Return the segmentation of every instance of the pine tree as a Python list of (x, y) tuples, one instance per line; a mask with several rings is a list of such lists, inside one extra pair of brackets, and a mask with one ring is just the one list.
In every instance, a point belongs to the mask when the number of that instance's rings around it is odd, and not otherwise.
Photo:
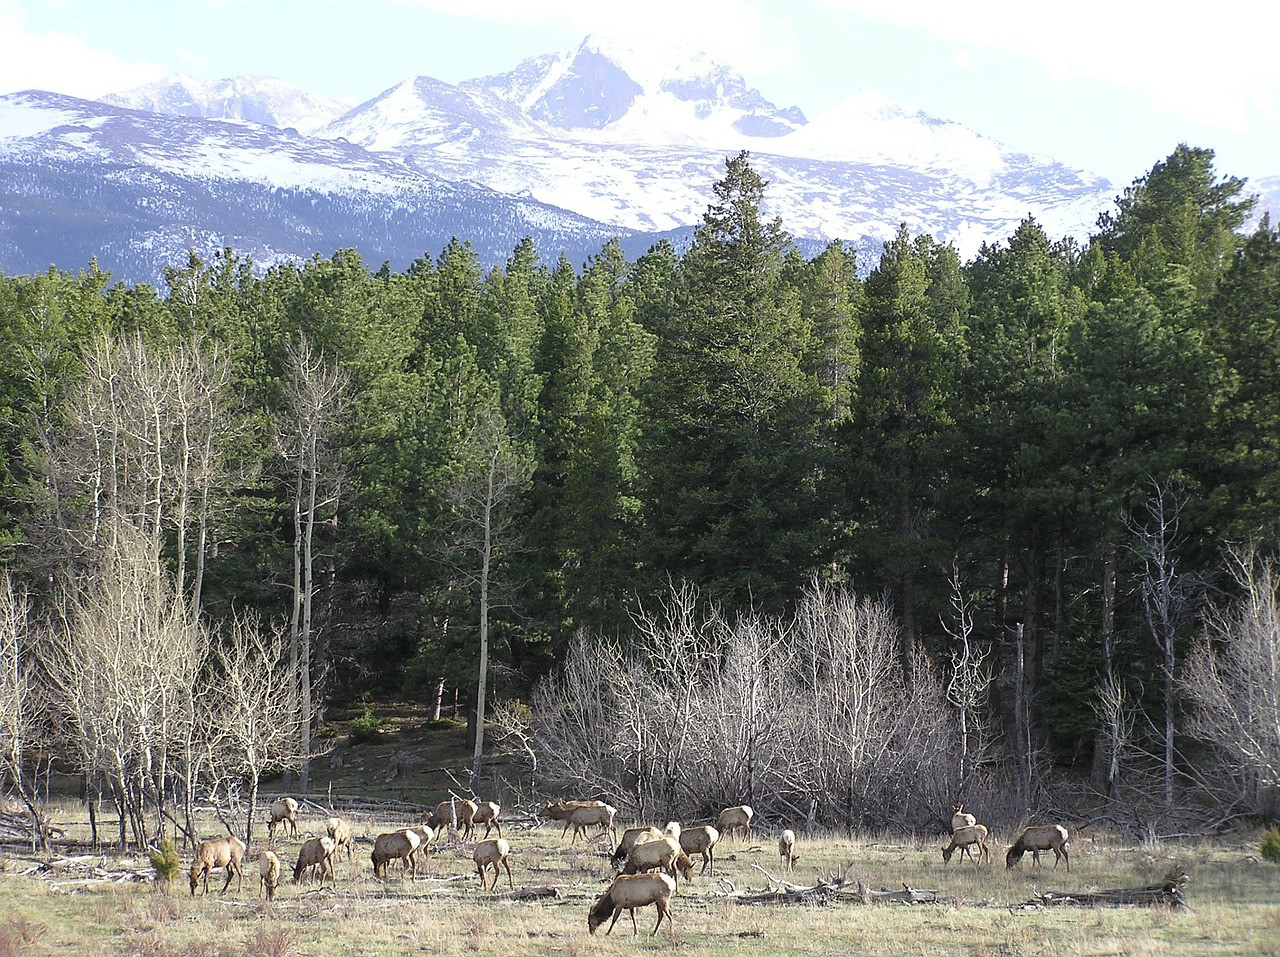
[(655, 539), (650, 560), (655, 572), (695, 581), (731, 609), (779, 609), (794, 597), (820, 556), (827, 533), (816, 505), (818, 432), (824, 417), (820, 383), (803, 365), (815, 349), (813, 332), (802, 317), (797, 299), (779, 282), (784, 256), (790, 242), (779, 221), (761, 217), (765, 184), (742, 153), (726, 162), (726, 175), (714, 188), (715, 202), (709, 207), (680, 266), (671, 319), (661, 327), (649, 417), (651, 431), (646, 463), (648, 512)]
[(850, 435), (849, 457), (858, 474), (862, 519), (850, 545), (851, 564), (863, 579), (863, 588), (888, 587), (903, 619), (902, 648), (903, 664), (909, 668), (918, 634), (921, 608), (930, 604), (920, 592), (922, 569), (944, 566), (936, 552), (945, 545), (934, 538), (940, 496), (954, 443), (955, 382), (963, 352), (962, 311), (966, 298), (955, 252), (922, 236), (913, 241), (904, 226), (886, 246), (878, 265), (865, 280), (861, 314), (862, 345), (853, 430)]

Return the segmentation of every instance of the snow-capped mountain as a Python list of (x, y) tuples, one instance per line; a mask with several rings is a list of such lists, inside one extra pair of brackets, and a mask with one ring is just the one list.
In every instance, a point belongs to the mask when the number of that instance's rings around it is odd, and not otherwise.
[(766, 206), (808, 250), (835, 238), (858, 244), (870, 266), (879, 244), (904, 223), (972, 255), (983, 242), (1003, 242), (1027, 215), (1035, 215), (1051, 234), (1084, 238), (1118, 191), (1107, 182), (1044, 158), (1019, 153), (956, 124), (937, 119), (865, 91), (811, 120), (796, 106), (776, 106), (736, 71), (689, 50), (654, 51), (590, 36), (576, 50), (526, 59), (508, 73), (451, 84), (425, 76), (412, 77), (334, 118), (337, 106), (262, 77), (203, 83), (181, 77), (94, 103), (30, 91), (0, 98), (0, 268), (9, 271), (83, 265), (93, 255), (123, 278), (152, 280), (190, 244), (205, 252), (229, 243), (261, 262), (354, 246), (371, 262), (403, 267), (422, 254), (434, 256), (451, 236), (473, 240), (486, 264), (501, 262), (525, 233), (549, 259), (565, 251), (579, 262), (615, 234), (635, 253), (660, 234), (686, 233), (701, 219), (728, 156), (744, 149), (767, 182)]
[(613, 38), (590, 36), (570, 55), (550, 55), (526, 60), (510, 73), (464, 81), (463, 88), (483, 90), (517, 106), (526, 115), (563, 131), (600, 131), (610, 142), (663, 143), (696, 143), (721, 148), (743, 137), (780, 137), (804, 125), (807, 119), (797, 106), (780, 110), (748, 85), (740, 74), (716, 63), (697, 51), (672, 48), (659, 57)]
[(455, 86), (419, 77), (383, 93), (319, 131), (375, 150), (399, 153), (412, 165), (449, 178), (479, 182), (501, 192), (524, 194), (598, 220), (640, 230), (665, 230), (696, 223), (706, 208), (710, 185), (722, 176), (724, 157), (745, 148), (770, 185), (765, 202), (795, 236), (808, 239), (885, 240), (902, 224), (956, 244), (964, 256), (972, 255), (982, 243), (1006, 238), (1026, 215), (1035, 214), (1052, 234), (1084, 236), (1117, 192), (1107, 181), (1042, 158), (1019, 153), (956, 124), (930, 117), (865, 91), (810, 122), (798, 107), (778, 108), (733, 71), (700, 55), (678, 50), (658, 58), (610, 39), (592, 36), (569, 54), (533, 57), (506, 74), (476, 78)]
[(293, 128), (304, 134), (313, 133), (350, 109), (353, 104), (314, 96), (272, 77), (258, 76), (243, 76), (213, 81), (203, 81), (184, 75), (175, 75), (153, 83), (103, 97), (102, 102), (117, 106), (169, 115), (246, 121), (284, 129)]
[(45, 271), (51, 263), (70, 269), (83, 267), (94, 257), (119, 280), (159, 282), (165, 265), (184, 264), (191, 248), (207, 259), (228, 244), (261, 266), (355, 247), (374, 269), (385, 261), (402, 270), (420, 257), (434, 258), (454, 235), (471, 241), (483, 263), (501, 263), (524, 236), (532, 236), (540, 249), (553, 256), (563, 250), (579, 262), (618, 235), (629, 253), (637, 256), (654, 240), (524, 198), (505, 196), (473, 184), (450, 183), (405, 164), (399, 157), (335, 140), (318, 139), (260, 125), (156, 114), (36, 91), (0, 96), (0, 269), (9, 274)]

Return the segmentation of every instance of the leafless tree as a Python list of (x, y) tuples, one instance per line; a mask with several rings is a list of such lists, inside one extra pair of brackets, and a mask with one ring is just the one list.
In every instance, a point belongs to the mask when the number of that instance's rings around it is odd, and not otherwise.
[(193, 618), (199, 613), (209, 532), (217, 501), (224, 496), (230, 451), (237, 442), (237, 428), (230, 413), (230, 367), (214, 347), (193, 339), (157, 354), (136, 335), (98, 338), (85, 356), (78, 388), (70, 395), (65, 430), (47, 433), (53, 525), (65, 546), (58, 551), (76, 561), (92, 563), (96, 550), (119, 548), (117, 532), (123, 523), (159, 543), (172, 534), (177, 589)]
[(637, 615), (635, 632), (625, 653), (611, 642), (580, 634), (571, 646), (564, 668), (536, 688), (527, 732), (510, 728), (521, 752), (535, 755), (541, 776), (567, 782), (630, 807), (644, 818), (707, 816), (727, 804), (747, 802), (764, 815), (852, 824), (908, 824), (926, 819), (951, 794), (937, 786), (939, 768), (955, 762), (955, 718), (941, 681), (922, 657), (906, 676), (900, 664), (897, 624), (887, 606), (814, 581), (794, 618), (785, 620), (750, 614), (729, 623), (691, 587), (678, 585), (651, 612)]
[(1095, 711), (1099, 719), (1101, 733), (1097, 743), (1106, 750), (1104, 757), (1107, 763), (1107, 780), (1110, 784), (1112, 796), (1120, 784), (1125, 756), (1132, 744), (1135, 724), (1135, 714), (1122, 684), (1115, 677), (1104, 677), (1098, 689), (1098, 700), (1095, 704)]
[(37, 806), (35, 790), (28, 778), (26, 749), (38, 727), (38, 702), (35, 684), (31, 678), (30, 646), (32, 641), (29, 600), (16, 586), (7, 572), (0, 579), (0, 771), (22, 800), (32, 819), (33, 850), (47, 848), (47, 832), (43, 824), (43, 816)]
[(950, 653), (951, 672), (946, 689), (947, 700), (956, 708), (959, 721), (960, 752), (959, 762), (960, 794), (974, 772), (975, 763), (987, 747), (985, 708), (993, 676), (989, 660), (989, 650), (978, 647), (973, 637), (974, 623), (972, 606), (962, 588), (958, 568), (953, 567), (951, 578), (951, 618), (942, 620), (943, 629), (954, 643)]
[(479, 652), (476, 705), (476, 724), (472, 771), (473, 788), (477, 787), (481, 771), (490, 655), (489, 620), (494, 597), (493, 586), (502, 551), (511, 547), (509, 505), (531, 475), (531, 463), (509, 432), (501, 412), (495, 407), (487, 407), (480, 412), (463, 446), (459, 472), (450, 489), (452, 521), (449, 545), (451, 563), (466, 585), (475, 590), (478, 606)]
[[(115, 548), (100, 552), (96, 566), (81, 580), (67, 583), (59, 615), (60, 627), (52, 632), (42, 648), (42, 669), (50, 685), (51, 705), (58, 714), (65, 756), (90, 777), (103, 774), (120, 813), (120, 843), (144, 846), (173, 819), (167, 803), (175, 789), (190, 794), (190, 751), (196, 682), (206, 644), (199, 625), (189, 619), (186, 604), (161, 571), (155, 541), (122, 523), (115, 534)], [(146, 826), (148, 808), (156, 811), (154, 830)]]
[(1179, 625), (1184, 621), (1188, 603), (1182, 576), (1178, 573), (1175, 553), (1178, 542), (1180, 516), (1186, 504), (1186, 497), (1175, 480), (1158, 481), (1149, 477), (1150, 492), (1145, 507), (1145, 519), (1129, 521), (1129, 529), (1134, 539), (1133, 549), (1143, 562), (1144, 571), (1140, 586), (1145, 622), (1159, 657), (1164, 697), (1162, 740), (1163, 791), (1165, 807), (1173, 807), (1176, 638)]
[(1206, 617), (1205, 632), (1186, 659), (1180, 685), (1191, 713), (1187, 731), (1212, 746), (1235, 789), (1229, 799), (1240, 802), (1250, 812), (1274, 817), (1280, 814), (1280, 573), (1275, 560), (1247, 552), (1230, 556), (1242, 596), (1229, 607), (1213, 609)]
[(349, 378), (339, 369), (329, 366), (303, 339), (288, 349), (289, 381), (284, 398), (284, 407), (277, 420), (276, 447), (290, 471), (293, 490), (293, 553), (292, 606), (289, 637), (289, 661), (297, 686), (300, 790), (307, 794), (309, 783), (314, 677), (313, 673), (315, 572), (315, 534), (321, 523), (336, 514), (342, 483), (336, 443), (350, 393)]
[(267, 627), (252, 613), (236, 616), (212, 641), (209, 665), (203, 676), (197, 727), (199, 738), (208, 750), (209, 764), (216, 784), (233, 791), (243, 779), (249, 788), (243, 839), (250, 844), (260, 779), (264, 773), (293, 766), (299, 758), (299, 714), (296, 679), (290, 668), (287, 637), (282, 629)]

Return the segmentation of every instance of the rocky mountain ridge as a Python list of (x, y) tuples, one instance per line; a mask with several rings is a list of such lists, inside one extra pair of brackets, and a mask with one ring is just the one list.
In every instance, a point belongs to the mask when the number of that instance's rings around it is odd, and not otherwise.
[(840, 239), (867, 251), (866, 260), (902, 224), (954, 244), (967, 259), (985, 242), (1001, 242), (1030, 214), (1052, 234), (1085, 237), (1119, 190), (1105, 180), (1017, 150), (863, 90), (813, 119), (798, 106), (774, 104), (735, 70), (689, 50), (657, 55), (608, 38), (589, 37), (573, 51), (528, 58), (508, 72), (453, 84), (426, 76), (412, 77), (349, 110), (260, 77), (201, 83), (182, 76), (92, 103), (32, 91), (0, 97), (0, 165), (11, 177), (0, 189), (0, 203), (11, 213), (0, 222), (0, 268), (11, 271), (57, 264), (75, 268), (96, 253), (106, 266), (128, 262), (127, 277), (151, 279), (189, 241), (201, 252), (229, 243), (269, 262), (355, 246), (369, 261), (402, 267), (418, 255), (434, 255), (453, 234), (476, 243), (487, 263), (500, 263), (525, 231), (548, 259), (566, 252), (579, 262), (611, 234), (637, 250), (661, 235), (684, 236), (703, 214), (726, 157), (746, 148), (768, 185), (765, 207), (808, 247)]

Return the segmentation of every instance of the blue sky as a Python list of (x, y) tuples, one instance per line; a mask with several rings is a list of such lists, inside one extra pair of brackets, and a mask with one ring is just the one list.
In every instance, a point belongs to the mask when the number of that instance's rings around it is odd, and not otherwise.
[(0, 94), (35, 87), (89, 98), (181, 72), (207, 80), (249, 73), (273, 75), (313, 93), (358, 103), (409, 77), (422, 74), (449, 81), (509, 70), (525, 57), (572, 50), (588, 33), (675, 37), (733, 67), (778, 105), (798, 105), (812, 118), (859, 90), (871, 89), (940, 118), (954, 120), (1017, 149), (1044, 154), (1126, 185), (1183, 143), (1216, 150), (1218, 172), (1252, 178), (1280, 174), (1280, 69), (1274, 65), (1276, 40), (1280, 40), (1280, 4), (1255, 0), (1220, 0), (1212, 5), (1151, 3), (1138, 0), (1074, 0), (1053, 4), (1024, 0), (657, 0), (620, 4), (589, 0), (133, 0), (124, 5), (92, 0), (0, 0)]

